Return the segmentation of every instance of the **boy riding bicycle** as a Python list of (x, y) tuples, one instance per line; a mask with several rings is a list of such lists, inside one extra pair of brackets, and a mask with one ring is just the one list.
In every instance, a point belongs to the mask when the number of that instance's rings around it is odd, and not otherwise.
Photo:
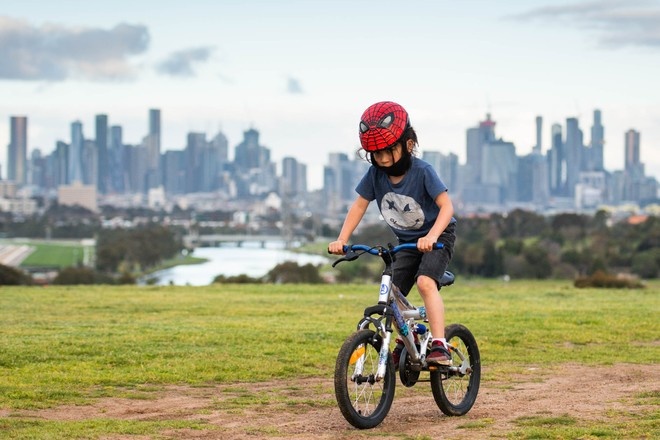
[[(430, 164), (416, 157), (417, 135), (410, 123), (407, 111), (397, 103), (386, 101), (374, 104), (366, 109), (359, 124), (359, 137), (366, 160), (372, 165), (356, 187), (357, 197), (348, 212), (337, 240), (329, 244), (328, 249), (333, 254), (343, 254), (343, 248), (362, 219), (371, 201), (375, 200), (383, 217), (401, 243), (417, 243), (417, 249), (400, 251), (393, 266), (393, 282), (406, 297), (415, 283), (425, 305), (430, 328), (434, 336), (430, 353), (426, 359), (429, 364), (449, 365), (451, 358), (444, 335), (445, 322), (443, 301), (439, 293), (439, 283), (452, 257), (455, 239), (455, 220), (453, 207), (447, 188)], [(403, 342), (397, 339), (397, 346), (393, 352), (394, 364), (398, 367), (398, 358), (403, 347)], [(444, 248), (433, 250), (433, 246), (437, 242), (443, 243)]]

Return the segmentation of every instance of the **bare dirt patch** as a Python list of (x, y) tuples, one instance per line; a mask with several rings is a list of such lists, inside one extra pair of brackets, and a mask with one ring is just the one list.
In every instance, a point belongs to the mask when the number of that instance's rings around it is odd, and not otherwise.
[[(514, 422), (523, 417), (549, 417), (567, 415), (580, 420), (610, 423), (612, 416), (659, 410), (640, 397), (643, 393), (660, 392), (660, 365), (617, 365), (605, 367), (592, 367), (576, 365), (565, 365), (551, 369), (544, 368), (530, 369), (526, 374), (482, 382), (477, 402), (470, 412), (462, 417), (448, 417), (443, 415), (435, 404), (428, 383), (420, 383), (409, 389), (397, 383), (397, 396), (385, 421), (375, 429), (364, 431), (356, 430), (345, 421), (335, 403), (332, 378), (277, 381), (254, 384), (243, 383), (203, 387), (169, 387), (146, 399), (103, 398), (89, 406), (68, 406), (36, 411), (0, 411), (0, 416), (35, 418), (46, 420), (125, 419), (130, 420), (198, 420), (206, 422), (208, 429), (170, 431), (161, 433), (165, 438), (180, 439), (355, 439), (376, 437), (382, 439), (423, 438), (450, 438), (454, 439), (503, 438), (518, 427)], [(112, 440), (125, 438), (114, 436)]]

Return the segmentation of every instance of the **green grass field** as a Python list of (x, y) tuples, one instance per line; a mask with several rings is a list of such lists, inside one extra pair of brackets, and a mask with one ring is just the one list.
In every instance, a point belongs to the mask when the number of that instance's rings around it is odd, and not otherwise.
[(76, 266), (83, 262), (84, 250), (79, 240), (67, 241), (58, 241), (48, 242), (40, 240), (31, 240), (19, 241), (13, 240), (7, 244), (26, 244), (36, 249), (20, 264), (24, 267), (35, 266), (44, 266), (64, 268), (70, 266)]
[[(300, 377), (332, 377), (336, 354), (345, 337), (352, 332), (365, 307), (378, 300), (372, 285), (215, 285), (204, 287), (118, 287), (96, 286), (66, 287), (0, 287), (0, 412), (53, 407), (65, 404), (88, 405), (100, 397), (120, 397), (149, 398), (150, 393), (170, 384), (197, 386), (212, 383), (236, 383)], [(655, 282), (640, 290), (576, 289), (567, 281), (515, 282), (461, 280), (443, 291), (448, 323), (461, 322), (470, 328), (478, 340), (487, 381), (503, 374), (524, 372), (531, 366), (550, 366), (565, 363), (604, 365), (613, 363), (613, 351), (624, 353), (616, 362), (652, 364), (660, 360), (660, 282)], [(130, 422), (107, 420), (81, 432), (75, 421), (33, 423), (19, 417), (0, 417), (0, 438), (96, 438), (118, 432), (154, 433), (171, 428), (172, 421), (153, 422), (149, 425), (124, 426)], [(411, 300), (419, 302), (418, 294), (412, 293)], [(35, 430), (44, 435), (32, 436)]]

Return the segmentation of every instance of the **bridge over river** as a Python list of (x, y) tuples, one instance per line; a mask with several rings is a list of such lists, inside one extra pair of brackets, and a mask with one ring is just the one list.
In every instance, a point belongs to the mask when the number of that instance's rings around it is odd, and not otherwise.
[(273, 242), (284, 242), (287, 249), (292, 242), (306, 241), (301, 237), (292, 238), (279, 235), (261, 235), (239, 234), (209, 234), (207, 235), (188, 235), (184, 237), (184, 245), (189, 248), (200, 247), (220, 247), (224, 244), (234, 244), (239, 247), (246, 243), (259, 243), (262, 248), (266, 247), (266, 243)]

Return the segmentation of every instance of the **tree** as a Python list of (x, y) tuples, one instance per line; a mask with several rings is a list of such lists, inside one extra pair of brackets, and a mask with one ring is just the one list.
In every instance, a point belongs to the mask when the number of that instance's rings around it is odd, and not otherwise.
[(503, 237), (532, 237), (537, 236), (543, 233), (547, 226), (545, 218), (543, 216), (527, 211), (517, 209), (510, 212), (503, 220), (503, 228), (502, 233)]
[(536, 245), (524, 248), (523, 255), (528, 265), (530, 276), (537, 279), (544, 279), (549, 277), (552, 273), (552, 267), (548, 258), (547, 252), (541, 246)]
[(115, 284), (114, 280), (108, 276), (97, 272), (90, 268), (84, 267), (68, 267), (61, 270), (53, 281), (53, 284), (58, 285), (81, 285), (104, 284)]
[(19, 269), (13, 267), (0, 264), (0, 285), (29, 285), (33, 284), (33, 280), (30, 276)]
[(97, 243), (97, 268), (102, 271), (113, 273), (119, 272), (120, 266), (124, 266), (131, 270), (141, 270), (155, 266), (165, 259), (172, 258), (177, 255), (183, 247), (175, 232), (167, 227), (155, 224), (151, 224), (132, 230), (117, 229), (113, 230), (103, 230), (99, 233)]
[(632, 272), (643, 278), (649, 279), (653, 278), (657, 278), (660, 273), (660, 249), (656, 247), (656, 249), (643, 252), (636, 255), (632, 259), (632, 263), (631, 268)]
[(279, 284), (292, 283), (299, 283), (320, 284), (324, 282), (319, 273), (318, 267), (309, 263), (302, 266), (295, 262), (289, 261), (276, 265), (265, 277), (266, 281)]
[(504, 274), (504, 266), (501, 252), (496, 249), (493, 242), (488, 239), (484, 244), (484, 259), (482, 273), (483, 277), (493, 278)]

